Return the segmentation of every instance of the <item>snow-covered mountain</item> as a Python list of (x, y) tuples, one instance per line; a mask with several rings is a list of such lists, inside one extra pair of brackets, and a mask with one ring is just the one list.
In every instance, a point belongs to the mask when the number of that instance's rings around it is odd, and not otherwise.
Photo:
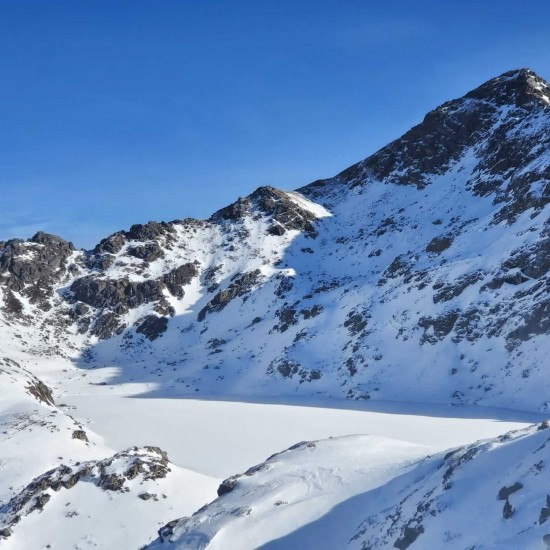
[[(101, 434), (85, 426), (78, 408), (60, 402), (73, 396), (139, 395), (151, 399), (316, 400), (325, 403), (345, 397), (359, 408), (368, 401), (472, 405), (545, 412), (550, 405), (550, 378), (545, 374), (550, 351), (550, 85), (526, 68), (502, 75), (428, 113), (421, 124), (365, 160), (336, 175), (291, 192), (264, 186), (204, 220), (149, 222), (106, 237), (91, 251), (77, 250), (62, 238), (40, 232), (30, 239), (0, 242), (0, 542), (2, 534), (14, 548), (29, 547), (28, 528), (46, 529), (60, 514), (64, 491), (82, 492), (78, 499), (83, 504), (90, 497), (94, 510), (88, 523), (72, 521), (67, 537), (56, 542), (68, 548), (76, 533), (85, 538), (105, 518), (129, 526), (130, 510), (148, 503), (138, 497), (128, 509), (126, 488), (133, 494), (168, 494), (170, 507), (155, 501), (155, 514), (140, 518), (140, 528), (115, 543), (129, 548), (152, 539), (159, 523), (188, 514), (215, 496), (218, 480), (171, 464), (171, 472), (194, 494), (177, 510), (172, 498), (142, 466), (141, 477), (123, 477), (138, 458), (141, 465), (169, 459), (151, 446), (125, 450), (108, 445)], [(303, 472), (326, 468), (313, 482), (323, 504), (300, 509), (301, 525), (288, 523), (288, 507), (276, 505), (276, 515), (270, 506), (264, 520), (287, 526), (268, 531), (259, 526), (242, 531), (253, 548), (260, 541), (250, 533), (291, 536), (292, 525), (310, 537), (307, 525), (338, 503), (357, 498), (363, 509), (342, 527), (342, 541), (358, 548), (378, 548), (411, 539), (429, 541), (433, 548), (445, 539), (437, 529), (466, 515), (453, 517), (440, 503), (428, 508), (424, 492), (439, 486), (440, 465), (451, 460), (437, 455), (442, 449), (359, 437), (300, 446), (319, 450), (310, 459), (284, 459), (269, 479), (252, 476), (263, 488), (258, 495), (235, 491), (177, 525), (170, 537), (184, 537), (200, 549), (203, 542), (224, 540), (218, 533), (241, 531), (232, 509), (256, 509), (257, 499), (275, 499), (295, 467)], [(509, 456), (510, 468), (523, 468), (537, 444), (513, 444), (524, 453), (492, 451), (499, 441), (475, 446), (472, 474), (486, 470), (483, 457)], [(498, 539), (501, 548), (527, 528), (532, 513), (517, 513), (511, 530)], [(123, 488), (112, 499), (102, 481), (106, 472), (122, 476)], [(491, 484), (516, 483), (489, 457), (495, 471)], [(446, 492), (433, 503), (470, 498), (467, 491)], [(466, 528), (458, 539), (450, 528), (447, 542), (466, 548)], [(517, 441), (539, 441), (536, 428)], [(372, 466), (377, 448), (383, 457), (380, 468)], [(522, 481), (525, 495), (543, 498)], [(334, 462), (351, 453), (353, 460), (341, 462), (335, 475)], [(159, 431), (170, 430), (171, 418), (164, 418)], [(289, 490), (293, 498), (305, 503), (296, 487)], [(363, 506), (375, 489), (377, 504)], [(76, 473), (82, 483), (62, 485)], [(423, 511), (418, 521), (411, 507), (418, 505)], [(405, 498), (405, 483), (416, 491)], [(108, 548), (107, 539), (89, 539)], [(492, 547), (477, 539), (467, 544)]]
[[(313, 183), (293, 193), (263, 187), (203, 221), (189, 220), (138, 225), (105, 238), (90, 252), (76, 250), (59, 238), (40, 233), (27, 242), (14, 240), (1, 244), (3, 318), (13, 336), (21, 335), (21, 349), (43, 353), (63, 353), (90, 366), (108, 361), (121, 366), (121, 377), (149, 378), (178, 394), (310, 394), (379, 399), (477, 403), (532, 409), (546, 408), (550, 387), (542, 367), (547, 353), (550, 322), (548, 275), (550, 260), (548, 208), (550, 165), (550, 87), (530, 71), (518, 70), (492, 80), (458, 100), (448, 102), (428, 114), (423, 122), (377, 153), (331, 179)], [(151, 353), (155, 356), (154, 371), (134, 366)], [(36, 347), (36, 330), (43, 345)]]

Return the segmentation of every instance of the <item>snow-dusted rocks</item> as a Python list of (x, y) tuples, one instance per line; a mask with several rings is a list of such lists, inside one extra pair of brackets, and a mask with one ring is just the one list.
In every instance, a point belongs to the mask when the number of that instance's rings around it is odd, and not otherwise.
[[(100, 461), (78, 462), (73, 466), (62, 465), (37, 477), (19, 493), (11, 498), (9, 502), (3, 505), (0, 512), (0, 531), (7, 539), (11, 534), (13, 528), (26, 516), (35, 512), (41, 512), (57, 491), (72, 489), (78, 482), (89, 483), (104, 491), (119, 492), (130, 492), (129, 482), (137, 478), (140, 483), (165, 478), (170, 471), (167, 454), (157, 448), (148, 447), (143, 449), (133, 448), (117, 454), (110, 458)], [(141, 493), (156, 498), (148, 493)]]
[(105, 459), (63, 464), (34, 478), (26, 487), (0, 506), (0, 547), (17, 550), (47, 547), (69, 549), (90, 546), (101, 548), (137, 548), (150, 539), (155, 530), (182, 506), (190, 512), (205, 503), (203, 495), (211, 490), (212, 481), (207, 477), (176, 467), (168, 462), (166, 454), (158, 448), (151, 447), (139, 448), (133, 447)]

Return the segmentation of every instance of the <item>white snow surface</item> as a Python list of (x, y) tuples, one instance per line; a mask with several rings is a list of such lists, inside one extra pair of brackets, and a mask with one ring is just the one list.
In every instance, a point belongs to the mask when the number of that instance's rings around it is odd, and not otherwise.
[(545, 469), (548, 465), (550, 441), (547, 424), (422, 459), (428, 449), (373, 436), (356, 436), (299, 444), (236, 477), (231, 490), (191, 517), (185, 518), (161, 531), (159, 539), (147, 548), (223, 549), (228, 548), (276, 550), (300, 548), (376, 549), (391, 548), (508, 549), (535, 549), (544, 547), (543, 537), (549, 533), (550, 499)]

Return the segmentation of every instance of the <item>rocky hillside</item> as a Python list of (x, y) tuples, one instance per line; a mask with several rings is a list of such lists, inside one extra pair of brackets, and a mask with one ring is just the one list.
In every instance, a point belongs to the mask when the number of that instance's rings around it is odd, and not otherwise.
[(108, 363), (120, 367), (112, 381), (153, 381), (162, 395), (308, 395), (463, 404), (473, 403), (543, 410), (549, 406), (550, 384), (544, 370), (550, 339), (550, 205), (550, 86), (532, 72), (523, 68), (500, 76), (427, 114), (421, 123), (375, 154), (330, 179), (318, 181), (291, 193), (264, 186), (206, 219), (140, 224), (105, 238), (91, 251), (78, 250), (60, 237), (39, 233), (28, 241), (14, 240), (0, 243), (1, 324), (6, 356), (31, 358), (35, 355), (67, 358), (80, 367), (91, 368)]

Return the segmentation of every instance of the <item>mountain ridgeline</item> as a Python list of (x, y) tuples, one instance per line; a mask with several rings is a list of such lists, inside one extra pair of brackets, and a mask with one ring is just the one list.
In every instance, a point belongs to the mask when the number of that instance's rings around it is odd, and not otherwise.
[(104, 238), (92, 251), (76, 250), (70, 242), (41, 232), (27, 241), (16, 239), (0, 243), (0, 325), (14, 346), (3, 354), (62, 356), (87, 369), (108, 363), (120, 367), (113, 383), (127, 380), (152, 382), (162, 395), (317, 396), (503, 406), (542, 411), (550, 407), (550, 381), (545, 370), (550, 344), (550, 86), (530, 70), (520, 69), (500, 76), (428, 113), (421, 123), (373, 155), (329, 179), (317, 181), (292, 193), (264, 186), (204, 220), (189, 219), (137, 225)]

